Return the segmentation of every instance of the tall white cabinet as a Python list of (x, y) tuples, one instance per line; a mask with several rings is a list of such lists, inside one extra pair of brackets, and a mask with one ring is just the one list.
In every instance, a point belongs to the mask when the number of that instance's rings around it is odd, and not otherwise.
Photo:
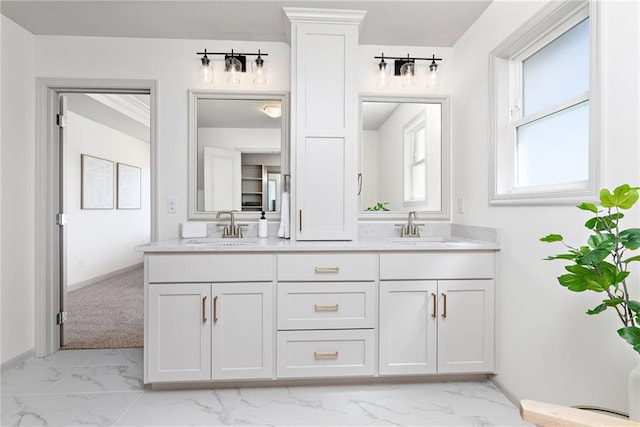
[(293, 229), (296, 240), (354, 240), (357, 236), (357, 177), (358, 111), (356, 72), (359, 26), (366, 12), (345, 10), (313, 10), (301, 8), (284, 8), (287, 17), (291, 24), (290, 36), (292, 57), (291, 133), (293, 166), (292, 170), (295, 195), (293, 202)]

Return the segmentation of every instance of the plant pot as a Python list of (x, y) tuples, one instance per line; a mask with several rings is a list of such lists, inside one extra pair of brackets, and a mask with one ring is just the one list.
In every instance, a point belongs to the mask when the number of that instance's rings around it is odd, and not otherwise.
[(630, 372), (629, 377), (629, 419), (632, 421), (640, 422), (640, 357), (639, 362), (637, 366)]

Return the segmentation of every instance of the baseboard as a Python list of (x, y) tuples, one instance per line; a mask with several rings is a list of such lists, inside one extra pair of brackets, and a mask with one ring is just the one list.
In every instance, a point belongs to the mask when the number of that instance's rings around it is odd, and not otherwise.
[(67, 290), (68, 292), (76, 290), (110, 278), (126, 272), (134, 270), (142, 267), (144, 263), (138, 263), (133, 265), (117, 270), (83, 281), (71, 285), (67, 285)]
[(10, 369), (17, 367), (21, 365), (26, 361), (34, 357), (34, 349), (31, 349), (5, 362), (0, 365), (0, 372), (4, 372)]
[(520, 407), (520, 400), (522, 399), (517, 398), (514, 394), (498, 381), (495, 376), (491, 376), (489, 379), (492, 384), (510, 401), (518, 408)]

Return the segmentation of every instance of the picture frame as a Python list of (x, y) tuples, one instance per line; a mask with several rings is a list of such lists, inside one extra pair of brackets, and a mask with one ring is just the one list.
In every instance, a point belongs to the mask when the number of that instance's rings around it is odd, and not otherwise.
[(117, 163), (117, 209), (141, 209), (141, 168), (123, 163)]
[(90, 209), (105, 210), (114, 208), (114, 162), (112, 161), (84, 154), (81, 154), (81, 209)]

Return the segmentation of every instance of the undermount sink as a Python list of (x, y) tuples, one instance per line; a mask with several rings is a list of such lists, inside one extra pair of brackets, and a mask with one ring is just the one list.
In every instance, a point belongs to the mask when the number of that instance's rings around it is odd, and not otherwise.
[(401, 243), (405, 244), (418, 243), (450, 243), (456, 241), (446, 237), (435, 236), (433, 237), (408, 237), (396, 238), (392, 239), (392, 243)]
[(207, 245), (230, 246), (253, 245), (257, 244), (258, 240), (254, 238), (197, 238), (193, 239), (183, 240), (182, 244), (191, 245)]

